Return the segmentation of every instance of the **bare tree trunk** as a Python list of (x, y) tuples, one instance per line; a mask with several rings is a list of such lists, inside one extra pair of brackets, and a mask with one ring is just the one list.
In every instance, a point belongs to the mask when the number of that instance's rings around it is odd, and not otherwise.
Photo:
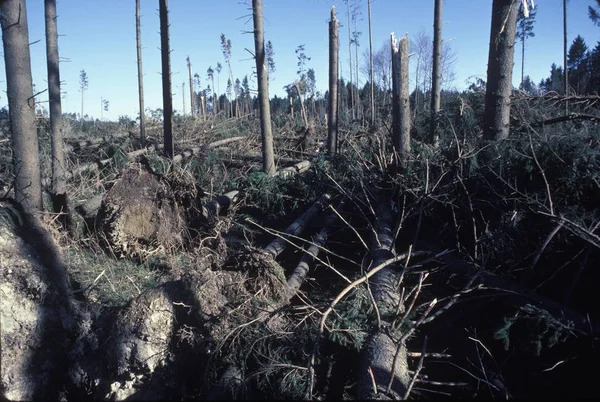
[(410, 109), (408, 80), (409, 76), (408, 71), (408, 38), (403, 38), (398, 41), (398, 47), (393, 32), (391, 38), (392, 64), (392, 86), (393, 90), (392, 109), (392, 134), (393, 136), (392, 141), (396, 150), (399, 154), (400, 160), (400, 164), (403, 166), (410, 151)]
[(352, 50), (351, 29), (350, 6), (350, 0), (346, 0), (347, 8), (347, 14), (348, 32), (349, 40), (348, 38), (349, 60), (349, 72), (350, 94), (350, 106), (352, 113), (352, 119), (354, 120), (356, 117), (355, 104), (354, 89), (352, 85), (353, 79), (353, 69), (352, 54)]
[(519, 0), (493, 0), (492, 11), (492, 18), (490, 39), (484, 116), (483, 121), (484, 139), (491, 140), (499, 140), (508, 138), (510, 126), (510, 97), (512, 89), (512, 78), (517, 17)]
[[(355, 49), (355, 73), (356, 93), (355, 98), (356, 114), (356, 118), (359, 119), (361, 118), (361, 109), (362, 105), (360, 97), (359, 78), (359, 71), (358, 48), (358, 41), (355, 41), (354, 45)], [(357, 32), (357, 21), (358, 17), (356, 16), (354, 19), (354, 31)], [(355, 8), (355, 13), (359, 12)]]
[(163, 102), (164, 148), (164, 152), (167, 157), (172, 159), (174, 151), (173, 144), (172, 117), (173, 112), (171, 84), (171, 72), (170, 49), (169, 21), (168, 16), (168, 0), (159, 0), (160, 27), (161, 37), (162, 80)]
[(299, 84), (298, 82), (295, 82), (294, 85), (298, 95), (300, 104), (300, 110), (302, 119), (306, 129), (308, 129), (309, 125), (305, 107), (304, 102)]
[[(50, 117), (51, 131), (52, 167), (52, 197), (53, 209), (55, 213), (68, 213), (68, 206), (66, 190), (66, 173), (64, 157), (63, 126), (61, 103), (58, 40), (56, 5), (56, 0), (45, 0), (45, 16), (47, 63)], [(64, 218), (63, 223), (68, 225), (68, 220)]]
[(374, 62), (373, 58), (372, 35), (372, 29), (371, 6), (371, 0), (368, 0), (368, 14), (369, 36), (369, 47), (370, 65), (370, 69), (369, 73), (370, 77), (370, 105), (371, 111), (370, 115), (371, 125), (375, 124), (375, 111), (374, 88)]
[(399, 67), (400, 83), (400, 127), (399, 150), (401, 158), (401, 163), (404, 165), (407, 161), (411, 149), (410, 142), (410, 135), (411, 123), (409, 89), (409, 45), (408, 36), (399, 40), (399, 59), (400, 63)]
[(430, 142), (434, 147), (438, 147), (439, 138), (437, 131), (437, 116), (440, 109), (442, 64), (442, 0), (435, 0), (434, 15), (434, 31), (433, 54), (432, 77), (431, 119)]
[(328, 152), (329, 156), (333, 156), (337, 151), (338, 112), (338, 80), (339, 58), (339, 42), (338, 21), (335, 14), (336, 10), (334, 5), (331, 10), (331, 19), (329, 23), (329, 95), (328, 112)]
[(187, 64), (189, 76), (189, 86), (190, 98), (191, 116), (194, 117), (196, 108), (193, 83), (192, 66), (189, 56), (187, 58)]
[(186, 106), (185, 97), (186, 99), (185, 90), (185, 82), (183, 82), (182, 85), (182, 108), (183, 116), (187, 115), (186, 114)]
[(12, 139), (14, 154), (13, 158), (16, 177), (15, 190), (16, 201), (20, 203), (26, 210), (42, 210), (41, 182), (37, 133), (35, 118), (35, 103), (33, 94), (27, 18), (25, 0), (5, 0), (0, 3), (0, 9), (4, 58), (7, 81), (7, 92)]
[[(564, 90), (564, 94), (567, 98), (570, 92), (568, 74), (568, 63), (567, 54), (568, 56), (567, 48), (568, 44), (567, 25), (567, 0), (563, 0), (563, 56), (564, 84), (563, 82)], [(569, 108), (568, 100), (565, 104), (565, 113), (568, 114)]]
[(138, 83), (138, 87), (140, 122), (140, 138), (141, 146), (145, 147), (146, 138), (145, 129), (146, 123), (145, 114), (144, 97), (143, 80), (142, 57), (141, 32), (141, 23), (140, 0), (136, 0), (136, 32), (137, 54)]
[(258, 93), (260, 109), (260, 114), (262, 141), (263, 165), (264, 172), (272, 176), (275, 172), (275, 168), (271, 120), (268, 87), (268, 74), (265, 62), (266, 61), (265, 54), (262, 4), (262, 0), (252, 0), (253, 14), (256, 68), (257, 66), (258, 89)]

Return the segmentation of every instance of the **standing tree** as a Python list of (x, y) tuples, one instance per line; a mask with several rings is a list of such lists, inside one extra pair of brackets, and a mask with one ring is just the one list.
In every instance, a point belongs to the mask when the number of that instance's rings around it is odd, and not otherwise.
[(160, 31), (161, 39), (162, 82), (163, 102), (164, 153), (168, 158), (172, 159), (174, 150), (173, 145), (172, 116), (173, 112), (171, 74), (170, 45), (168, 9), (168, 0), (159, 0)]
[(139, 111), (140, 117), (140, 138), (141, 146), (144, 148), (146, 139), (145, 130), (145, 114), (144, 97), (143, 80), (142, 57), (141, 32), (141, 21), (140, 0), (136, 0), (136, 36), (137, 58), (138, 82)]
[(487, 75), (487, 83), (483, 121), (483, 135), (486, 140), (498, 140), (505, 139), (509, 136), (510, 112), (510, 97), (512, 89), (512, 83), (511, 79), (513, 70), (514, 50), (519, 0), (493, 0), (492, 9), (492, 16)]
[[(61, 104), (60, 79), (56, 3), (56, 0), (45, 0), (45, 19), (47, 62), (51, 135), (52, 167), (52, 204), (54, 213), (68, 213), (68, 206), (66, 188), (66, 171), (64, 155), (62, 110)], [(63, 224), (68, 224), (68, 220), (63, 220)]]
[(186, 60), (188, 69), (189, 79), (190, 104), (191, 112), (191, 116), (194, 117), (195, 115), (196, 109), (194, 91), (193, 78), (192, 69), (192, 65), (189, 56), (187, 56)]
[(590, 57), (590, 77), (589, 77), (587, 93), (590, 94), (599, 92), (600, 84), (600, 42), (598, 42), (595, 47), (592, 51)]
[[(233, 116), (232, 103), (233, 99), (237, 99), (238, 94), (234, 90), (233, 97), (231, 93), (231, 88), (234, 82), (231, 65), (231, 49), (232, 47), (231, 40), (226, 38), (224, 34), (220, 36), (222, 52), (228, 68), (229, 74), (228, 94), (230, 102), (230, 115)], [(237, 101), (236, 103), (236, 115), (240, 114), (237, 109)]]
[(598, 26), (600, 27), (600, 0), (596, 0), (596, 2), (598, 9), (595, 8), (591, 6), (588, 7), (589, 16), (593, 23)]
[(521, 87), (524, 81), (525, 51), (525, 43), (527, 39), (535, 36), (533, 29), (535, 21), (536, 9), (532, 9), (529, 13), (528, 18), (525, 14), (525, 9), (523, 3), (520, 3), (517, 24), (516, 39), (520, 40), (521, 44)]
[(216, 99), (216, 95), (214, 82), (214, 71), (210, 65), (207, 71), (207, 77), (212, 83), (212, 95), (211, 99), (212, 105), (212, 111), (213, 115), (216, 115), (217, 111), (217, 107), (218, 103)]
[(360, 14), (360, 0), (355, 0), (352, 10), (351, 18), (353, 25), (352, 37), (351, 41), (354, 46), (355, 53), (354, 57), (355, 65), (353, 66), (354, 72), (355, 88), (353, 89), (355, 92), (355, 103), (357, 111), (357, 117), (360, 118), (361, 108), (361, 104), (359, 88), (359, 64), (358, 57), (359, 39), (362, 32), (358, 31), (357, 26)]
[(0, 2), (0, 9), (5, 68), (7, 80), (7, 92), (12, 139), (14, 170), (16, 176), (15, 189), (15, 198), (25, 209), (33, 211), (42, 209), (42, 199), (38, 144), (35, 116), (32, 81), (27, 18), (25, 0), (5, 0)]
[(263, 171), (270, 175), (275, 174), (275, 169), (270, 109), (268, 89), (268, 76), (266, 62), (262, 8), (262, 0), (252, 0), (253, 16), (254, 34), (256, 69), (257, 67), (258, 88), (262, 141), (263, 167)]
[(353, 74), (352, 73), (353, 69), (352, 56), (352, 44), (351, 21), (351, 7), (350, 0), (344, 0), (346, 5), (347, 13), (348, 35), (349, 64), (349, 82), (351, 90), (350, 97), (350, 107), (352, 111), (352, 117), (353, 121), (356, 118), (354, 104), (355, 106), (354, 92), (352, 89)]
[(183, 116), (187, 115), (186, 114), (186, 105), (185, 98), (186, 100), (185, 89), (185, 80), (182, 84), (182, 108)]
[(84, 115), (84, 93), (88, 88), (88, 78), (87, 74), (85, 70), (81, 70), (80, 73), (79, 83), (80, 87), (81, 97), (81, 113), (80, 117), (83, 121)]
[(266, 45), (266, 57), (268, 68), (268, 72), (269, 80), (272, 80), (275, 72), (276, 70), (274, 59), (274, 51), (273, 46), (270, 40), (269, 40)]
[(216, 66), (217, 78), (217, 92), (216, 96), (218, 108), (219, 112), (221, 110), (220, 105), (220, 95), (221, 97), (220, 90), (220, 73), (222, 70), (222, 66), (220, 62), (218, 62)]
[[(567, 46), (568, 42), (567, 29), (567, 0), (563, 0), (563, 69), (564, 73), (563, 80), (564, 95), (568, 98), (570, 90), (569, 85), (568, 64), (568, 60)], [(568, 100), (565, 104), (565, 112), (568, 114), (569, 107)]]
[(391, 39), (392, 79), (392, 94), (393, 98), (392, 103), (392, 140), (395, 150), (398, 154), (399, 160), (396, 158), (396, 166), (406, 166), (406, 164), (410, 150), (410, 113), (409, 90), (409, 75), (408, 60), (409, 56), (408, 47), (408, 38), (402, 38), (397, 42), (392, 32)]
[(338, 21), (335, 14), (336, 10), (334, 5), (331, 10), (331, 18), (329, 24), (329, 92), (328, 115), (328, 152), (329, 156), (333, 156), (337, 151), (338, 110), (338, 81), (339, 59), (339, 44)]
[(437, 132), (437, 120), (440, 107), (441, 90), (442, 68), (442, 0), (435, 0), (434, 13), (434, 29), (433, 52), (432, 79), (431, 115), (430, 142), (434, 147), (438, 147), (439, 138)]
[(568, 61), (567, 65), (569, 73), (571, 85), (578, 96), (586, 90), (589, 77), (589, 61), (590, 59), (587, 45), (582, 37), (579, 34), (574, 40), (569, 49), (568, 54)]
[(370, 120), (372, 125), (375, 124), (375, 111), (374, 88), (374, 62), (373, 57), (372, 34), (372, 29), (371, 6), (371, 0), (368, 0), (368, 16), (369, 38), (369, 70), (370, 92)]

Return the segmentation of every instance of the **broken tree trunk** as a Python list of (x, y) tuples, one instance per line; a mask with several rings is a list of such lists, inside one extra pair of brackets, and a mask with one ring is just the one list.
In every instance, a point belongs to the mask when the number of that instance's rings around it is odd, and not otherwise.
[(408, 53), (408, 38), (403, 38), (398, 41), (395, 38), (392, 32), (391, 37), (392, 67), (392, 92), (393, 96), (392, 103), (392, 142), (398, 155), (400, 160), (398, 165), (405, 165), (410, 149), (410, 127), (411, 123), (410, 114), (409, 88), (408, 83), (409, 76)]
[[(285, 234), (296, 236), (300, 234), (310, 222), (328, 203), (331, 198), (331, 195), (325, 193), (305, 212), (285, 230)], [(279, 236), (262, 250), (265, 254), (269, 254), (274, 258), (283, 252), (287, 245), (287, 241), (280, 237)]]
[(310, 167), (311, 164), (310, 161), (304, 161), (297, 163), (294, 165), (277, 171), (276, 175), (284, 178), (288, 178), (300, 173), (307, 171)]

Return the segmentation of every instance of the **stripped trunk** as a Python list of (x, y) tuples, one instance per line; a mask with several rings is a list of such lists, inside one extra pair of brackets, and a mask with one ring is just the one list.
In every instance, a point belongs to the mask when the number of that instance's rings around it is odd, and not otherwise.
[(372, 30), (371, 7), (371, 0), (368, 0), (368, 14), (369, 36), (369, 52), (370, 62), (369, 66), (370, 86), (370, 104), (371, 114), (370, 112), (372, 126), (375, 122), (375, 111), (374, 88), (374, 62), (373, 58), (372, 37)]
[(512, 89), (512, 78), (517, 17), (519, 0), (494, 0), (492, 7), (492, 18), (490, 39), (484, 116), (483, 120), (484, 140), (499, 140), (508, 138), (510, 126), (510, 97)]
[[(51, 135), (52, 161), (52, 197), (53, 209), (55, 213), (68, 213), (68, 206), (66, 190), (66, 173), (64, 155), (63, 130), (63, 125), (61, 105), (59, 60), (56, 4), (56, 0), (45, 0), (45, 18), (48, 80)], [(66, 224), (69, 222), (65, 219), (62, 223)]]
[[(563, 77), (564, 81), (563, 85), (564, 89), (564, 95), (568, 98), (570, 90), (569, 88), (568, 69), (568, 55), (567, 48), (568, 44), (567, 27), (567, 0), (563, 0), (563, 70), (564, 74)], [(569, 108), (568, 100), (565, 104), (565, 113), (568, 114)]]
[(398, 41), (398, 47), (393, 32), (391, 37), (392, 65), (392, 89), (393, 87), (392, 127), (393, 143), (396, 150), (399, 154), (401, 165), (406, 162), (410, 148), (410, 109), (408, 79), (409, 79), (408, 70), (408, 38), (403, 38)]
[(434, 15), (434, 33), (433, 54), (432, 77), (431, 119), (430, 138), (431, 143), (434, 147), (438, 147), (439, 138), (437, 131), (437, 120), (440, 107), (442, 68), (442, 0), (435, 0)]
[(164, 146), (164, 152), (167, 157), (172, 159), (174, 151), (173, 144), (172, 117), (173, 111), (171, 85), (171, 72), (170, 49), (169, 21), (168, 18), (168, 0), (159, 0), (160, 27), (161, 39), (162, 78), (163, 104)]
[(266, 59), (265, 55), (264, 36), (262, 6), (262, 0), (253, 0), (252, 4), (253, 10), (254, 35), (255, 47), (255, 54), (258, 82), (258, 93), (260, 108), (260, 114), (262, 143), (263, 165), (263, 171), (270, 175), (275, 174), (275, 169), (273, 143), (268, 86), (268, 73), (265, 63)]
[(141, 146), (145, 147), (146, 138), (145, 129), (145, 114), (144, 97), (143, 80), (142, 57), (141, 32), (140, 9), (140, 0), (136, 0), (136, 32), (137, 54), (138, 85), (139, 102), (140, 124), (140, 138)]
[(0, 9), (5, 68), (10, 122), (12, 137), (14, 171), (16, 175), (15, 190), (16, 201), (28, 210), (42, 210), (42, 195), (37, 132), (35, 118), (35, 101), (33, 95), (27, 16), (24, 0), (5, 0), (0, 3)]

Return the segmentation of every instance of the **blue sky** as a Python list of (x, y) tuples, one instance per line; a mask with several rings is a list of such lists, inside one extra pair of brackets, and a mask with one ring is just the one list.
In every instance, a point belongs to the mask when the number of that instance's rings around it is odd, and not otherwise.
[[(101, 98), (110, 100), (109, 111), (104, 113), (104, 118), (115, 119), (120, 115), (136, 116), (138, 112), (135, 28), (135, 0), (58, 0), (59, 53), (65, 61), (61, 64), (62, 89), (69, 95), (63, 101), (63, 112), (80, 112), (79, 71), (86, 70), (90, 86), (84, 95), (84, 113), (100, 118)], [(232, 67), (234, 79), (252, 75), (254, 62), (245, 48), (253, 51), (252, 28), (250, 1), (236, 0), (169, 0), (170, 11), (174, 108), (182, 111), (182, 83), (187, 80), (186, 56), (190, 56), (194, 71), (200, 74), (203, 88), (207, 85), (206, 70), (220, 61), (224, 68), (220, 75), (220, 91), (225, 92), (227, 72), (220, 46), (220, 34), (224, 33), (232, 42)], [(306, 53), (311, 59), (306, 66), (315, 70), (318, 90), (324, 91), (327, 85), (328, 53), (328, 22), (331, 6), (336, 5), (340, 22), (345, 26), (346, 10), (343, 0), (263, 0), (266, 40), (272, 40), (275, 53), (276, 72), (270, 85), (270, 94), (284, 95), (283, 86), (293, 81), (297, 71), (295, 50), (298, 45), (305, 44)], [(449, 0), (444, 3), (443, 40), (449, 40), (457, 55), (455, 88), (463, 89), (470, 77), (486, 77), (491, 8), (491, 0)], [(562, 64), (562, 0), (537, 0), (536, 36), (527, 42), (525, 74), (529, 75), (537, 82), (548, 76), (551, 63)], [(422, 30), (432, 33), (433, 0), (372, 0), (372, 9), (374, 49), (389, 41), (390, 32), (395, 32), (396, 36), (413, 35)], [(146, 108), (162, 108), (160, 66), (158, 1), (142, 0), (142, 35)], [(41, 41), (31, 46), (33, 80), (38, 92), (47, 86), (46, 73), (43, 0), (27, 0), (30, 42)], [(600, 38), (600, 27), (594, 26), (587, 16), (587, 7), (595, 3), (591, 0), (569, 0), (569, 43), (580, 33), (592, 49)], [(361, 0), (362, 14), (359, 21), (359, 29), (362, 33), (360, 54), (368, 45), (367, 0)], [(340, 27), (342, 75), (347, 74), (347, 26)], [(4, 62), (0, 64), (0, 107), (6, 105)], [(515, 57), (515, 83), (520, 80), (520, 57)], [(37, 100), (46, 100), (48, 95), (42, 94)], [(186, 98), (186, 109), (189, 114), (189, 99)], [(251, 87), (257, 84), (252, 78)]]

